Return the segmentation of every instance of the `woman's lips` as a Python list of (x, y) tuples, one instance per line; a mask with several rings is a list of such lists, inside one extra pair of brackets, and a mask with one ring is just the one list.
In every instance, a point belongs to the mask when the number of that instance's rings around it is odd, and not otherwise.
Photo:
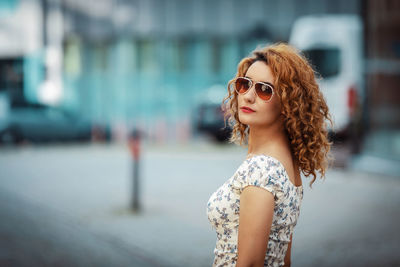
[(255, 112), (255, 111), (247, 107), (241, 107), (241, 110), (246, 113), (250, 113)]

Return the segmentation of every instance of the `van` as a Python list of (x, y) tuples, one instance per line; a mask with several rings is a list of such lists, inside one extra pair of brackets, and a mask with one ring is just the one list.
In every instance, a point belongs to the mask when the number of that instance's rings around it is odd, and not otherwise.
[(290, 34), (289, 43), (302, 51), (313, 67), (322, 79), (317, 80), (328, 105), (333, 121), (333, 126), (329, 128), (330, 133), (345, 138), (359, 130), (359, 126), (361, 121), (361, 110), (364, 101), (363, 62), (363, 49), (362, 22), (359, 16), (355, 15), (311, 15), (298, 18), (294, 23)]

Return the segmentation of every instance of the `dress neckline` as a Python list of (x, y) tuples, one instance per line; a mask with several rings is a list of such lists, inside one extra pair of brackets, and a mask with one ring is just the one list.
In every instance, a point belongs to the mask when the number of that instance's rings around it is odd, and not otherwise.
[(283, 164), (277, 159), (269, 155), (267, 155), (263, 153), (259, 154), (248, 154), (251, 156), (247, 156), (246, 159), (247, 160), (257, 156), (264, 156), (269, 158), (277, 162), (282, 168), (283, 169), (287, 179), (292, 186), (297, 189), (301, 189), (303, 186), (304, 185), (296, 186), (294, 185), (289, 178), (289, 176)]

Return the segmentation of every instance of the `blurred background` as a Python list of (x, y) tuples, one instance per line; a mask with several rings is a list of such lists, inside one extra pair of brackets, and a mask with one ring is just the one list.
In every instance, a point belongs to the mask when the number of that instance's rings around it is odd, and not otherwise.
[(318, 179), (311, 190), (308, 185), (311, 179), (303, 177), (304, 197), (301, 214), (293, 236), (292, 266), (400, 266), (399, 248), (400, 158), (400, 2), (393, 0), (280, 0), (196, 0), (0, 0), (0, 249), (0, 266), (211, 266), (216, 236), (207, 219), (206, 204), (212, 193), (233, 174), (246, 155), (246, 149), (228, 143), (230, 128), (225, 128), (220, 104), (227, 91), (227, 82), (234, 77), (238, 62), (258, 46), (281, 41), (287, 42), (301, 49), (321, 77), (318, 81), (333, 115), (334, 125), (330, 129), (335, 161), (325, 180)]

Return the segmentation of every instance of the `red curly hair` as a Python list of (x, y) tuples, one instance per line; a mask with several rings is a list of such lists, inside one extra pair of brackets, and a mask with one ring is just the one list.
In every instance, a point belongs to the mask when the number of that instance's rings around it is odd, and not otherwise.
[(242, 59), (238, 65), (237, 72), (235, 78), (229, 81), (228, 86), (228, 95), (223, 99), (222, 106), (224, 113), (224, 120), (228, 119), (229, 123), (232, 127), (232, 134), (229, 141), (241, 145), (248, 142), (248, 137), (249, 127), (239, 121), (238, 112), (238, 101), (237, 94), (232, 85), (236, 77), (245, 76), (246, 73), (251, 64), (258, 60), (262, 60), (270, 67), (275, 78), (275, 93), (281, 101), (285, 130), (290, 142), (292, 154), (302, 173), (307, 177), (311, 175), (314, 177), (310, 183), (310, 188), (316, 179), (316, 174), (317, 170), (321, 174), (321, 178), (325, 177), (326, 170), (332, 158), (329, 152), (332, 143), (328, 140), (327, 122), (332, 122), (328, 107), (316, 81), (317, 74), (303, 54), (295, 48), (285, 43), (278, 43), (254, 50), (250, 56)]

